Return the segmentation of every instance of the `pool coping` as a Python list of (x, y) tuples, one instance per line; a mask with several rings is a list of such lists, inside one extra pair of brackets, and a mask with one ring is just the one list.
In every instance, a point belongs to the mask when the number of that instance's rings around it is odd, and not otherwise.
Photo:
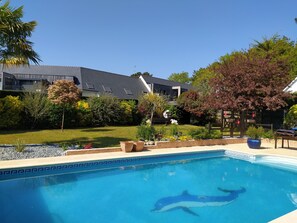
[[(62, 164), (67, 164), (77, 162), (84, 162), (102, 160), (112, 159), (129, 158), (138, 157), (155, 156), (169, 154), (178, 154), (190, 152), (202, 152), (223, 150), (232, 152), (236, 152), (240, 153), (254, 156), (259, 155), (268, 155), (289, 158), (297, 159), (297, 150), (295, 156), (293, 155), (272, 153), (265, 150), (256, 150), (252, 149), (240, 150), (236, 149), (236, 146), (242, 146), (247, 144), (238, 143), (240, 144), (225, 145), (211, 146), (203, 146), (185, 147), (175, 148), (157, 149), (147, 150), (139, 152), (128, 153), (122, 152), (115, 152), (105, 153), (89, 154), (66, 156), (52, 157), (40, 158), (28, 159), (12, 160), (8, 160), (0, 161), (0, 169), (31, 167)], [(277, 151), (282, 151), (280, 149)]]
[[(230, 153), (239, 154), (244, 154), (249, 156), (268, 155), (281, 157), (293, 159), (297, 159), (297, 155), (283, 154), (274, 154), (268, 151), (264, 150), (239, 150), (233, 147), (237, 145), (243, 146), (241, 142), (240, 144), (227, 145), (211, 146), (203, 146), (187, 147), (164, 149), (156, 149), (139, 152), (131, 153), (118, 152), (104, 153), (94, 154), (80, 155), (66, 156), (45, 158), (41, 158), (18, 160), (0, 161), (0, 169), (20, 168), (43, 166), (76, 163), (81, 162), (100, 161), (114, 159), (135, 158), (140, 157), (144, 157), (165, 155), (172, 154), (170, 155), (195, 152), (221, 151), (223, 150)], [(297, 219), (297, 210), (295, 210), (268, 222), (271, 223), (282, 223), (296, 221)]]

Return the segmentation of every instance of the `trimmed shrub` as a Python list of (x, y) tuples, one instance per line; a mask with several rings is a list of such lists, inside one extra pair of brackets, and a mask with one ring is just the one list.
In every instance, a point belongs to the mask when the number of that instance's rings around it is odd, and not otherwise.
[(217, 139), (222, 138), (222, 135), (220, 131), (218, 130), (211, 130), (209, 133), (208, 129), (207, 129), (203, 127), (199, 127), (199, 128), (190, 131), (189, 134), (193, 139)]
[(93, 124), (95, 125), (104, 126), (109, 125), (121, 123), (120, 122), (123, 113), (121, 108), (120, 105), (120, 100), (115, 97), (108, 95), (102, 95), (104, 96), (90, 98), (89, 103), (90, 107), (93, 117)]
[[(50, 127), (55, 128), (61, 128), (61, 121), (63, 113), (63, 106), (55, 104), (50, 103), (49, 107), (48, 118), (49, 123)], [(65, 112), (64, 128), (65, 127), (77, 127), (79, 122), (77, 120), (77, 111), (75, 107), (68, 105), (66, 106), (64, 106)]]
[(211, 130), (210, 133), (210, 138), (213, 139), (221, 139), (222, 138), (222, 134), (220, 130)]
[(135, 101), (131, 100), (127, 101), (125, 100), (120, 102), (120, 107), (122, 111), (122, 115), (123, 115), (121, 118), (121, 124), (136, 124), (138, 121), (139, 120), (137, 106)]
[(194, 139), (205, 139), (209, 138), (208, 130), (203, 127), (200, 127), (194, 130), (189, 131), (189, 135)]
[(17, 97), (11, 96), (7, 96), (5, 97), (0, 99), (0, 128), (5, 129), (10, 128), (14, 128), (18, 126), (19, 126), (21, 119), (21, 114), (23, 107), (22, 102), (20, 101), (18, 95)]
[(77, 122), (77, 126), (80, 127), (87, 127), (92, 126), (92, 122), (93, 116), (88, 102), (83, 100), (81, 100), (77, 102), (76, 107), (76, 111), (77, 119), (76, 117)]

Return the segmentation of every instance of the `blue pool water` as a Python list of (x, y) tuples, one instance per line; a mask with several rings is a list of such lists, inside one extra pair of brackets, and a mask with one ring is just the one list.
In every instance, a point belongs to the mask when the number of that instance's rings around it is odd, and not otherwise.
[[(207, 159), (170, 161), (166, 163), (141, 165), (75, 173), (29, 178), (0, 181), (0, 223), (7, 223), (22, 222), (39, 223), (53, 222), (60, 223), (117, 222), (121, 223), (168, 222), (185, 222), (216, 223), (225, 222), (258, 223), (267, 222), (271, 220), (296, 209), (297, 201), (297, 173), (227, 157), (216, 157)], [(184, 201), (190, 197), (199, 198), (202, 204), (210, 204), (210, 201), (215, 201), (213, 206), (207, 206), (188, 208), (174, 208), (168, 211), (160, 212), (152, 212), (157, 201), (170, 201), (172, 206), (180, 201)], [(231, 199), (230, 203), (224, 202), (232, 193), (225, 190), (236, 191), (244, 188), (244, 191)]]

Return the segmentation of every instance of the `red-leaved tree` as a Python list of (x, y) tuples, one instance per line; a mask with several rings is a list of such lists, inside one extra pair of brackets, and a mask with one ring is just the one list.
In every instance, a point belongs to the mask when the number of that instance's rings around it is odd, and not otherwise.
[(180, 96), (177, 100), (178, 106), (182, 107), (184, 110), (196, 116), (200, 116), (209, 112), (209, 106), (205, 103), (206, 97), (204, 94), (195, 90), (190, 90), (186, 92), (185, 92), (182, 94)]
[(76, 103), (79, 100), (80, 96), (80, 91), (73, 81), (63, 80), (57, 80), (59, 81), (55, 81), (53, 85), (51, 85), (48, 89), (48, 97), (51, 102), (58, 105), (62, 106), (63, 110), (62, 118), (61, 129), (63, 132), (64, 125), (65, 107), (68, 105), (72, 105)]
[[(215, 71), (218, 75), (210, 82), (212, 92), (206, 102), (212, 108), (240, 112), (242, 121), (243, 119), (244, 112), (248, 110), (256, 110), (260, 111), (265, 109), (270, 110), (276, 110), (286, 105), (285, 99), (290, 95), (282, 90), (286, 87), (285, 86), (289, 83), (289, 68), (284, 61), (273, 61), (267, 58), (253, 56), (253, 57), (246, 53), (235, 55), (231, 60), (224, 61), (217, 67)], [(241, 130), (241, 135), (243, 135), (243, 125)]]

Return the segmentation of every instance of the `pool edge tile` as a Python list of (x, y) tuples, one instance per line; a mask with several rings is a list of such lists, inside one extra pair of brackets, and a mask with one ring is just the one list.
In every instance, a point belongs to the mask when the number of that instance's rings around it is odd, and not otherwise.
[(289, 223), (296, 222), (297, 220), (297, 210), (295, 210), (293, 211), (288, 213), (284, 215), (269, 222), (267, 223)]

